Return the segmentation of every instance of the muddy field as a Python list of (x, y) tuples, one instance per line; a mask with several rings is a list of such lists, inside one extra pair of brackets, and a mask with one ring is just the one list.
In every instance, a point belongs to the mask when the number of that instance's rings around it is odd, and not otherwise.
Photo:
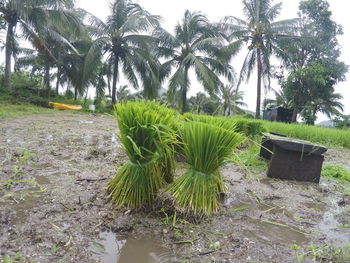
[[(341, 247), (350, 242), (350, 201), (343, 184), (322, 179), (320, 185), (268, 179), (263, 173), (246, 176), (236, 165), (228, 165), (222, 171), (229, 190), (222, 203), (221, 212), (211, 218), (194, 222), (166, 209), (166, 204), (160, 202), (152, 209), (142, 211), (116, 210), (111, 206), (105, 188), (106, 184), (115, 174), (119, 166), (127, 160), (118, 141), (118, 131), (115, 119), (111, 116), (58, 112), (53, 114), (35, 115), (0, 121), (0, 254), (4, 262), (102, 262), (106, 263), (123, 262), (295, 262), (297, 256), (307, 252), (307, 247), (320, 248), (325, 245)], [(326, 162), (350, 166), (350, 153), (345, 150), (330, 150), (326, 156)]]

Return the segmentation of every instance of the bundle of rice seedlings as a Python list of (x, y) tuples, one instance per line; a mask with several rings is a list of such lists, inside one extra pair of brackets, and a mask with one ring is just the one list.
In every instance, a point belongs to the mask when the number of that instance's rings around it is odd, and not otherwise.
[(129, 160), (123, 167), (121, 167), (117, 174), (108, 185), (108, 188), (112, 201), (118, 206), (126, 204), (130, 207), (137, 208), (143, 205), (152, 203), (158, 189), (164, 185), (165, 179), (171, 175), (175, 166), (175, 162), (173, 149), (176, 142), (176, 133), (173, 129), (176, 125), (173, 111), (154, 102), (141, 102), (129, 102), (117, 105), (115, 111), (120, 131), (120, 139)]
[(185, 121), (194, 121), (201, 122), (213, 125), (217, 127), (223, 128), (232, 131), (236, 131), (236, 123), (229, 118), (225, 117), (220, 117), (204, 115), (200, 115), (189, 113), (184, 114)]
[(175, 199), (178, 206), (186, 212), (192, 212), (196, 215), (206, 214), (207, 215), (217, 211), (218, 207), (218, 194), (225, 191), (224, 183), (219, 170), (225, 163), (231, 154), (234, 148), (243, 142), (244, 136), (229, 130), (204, 123), (191, 121), (185, 123), (182, 137), (184, 144), (184, 153), (188, 167), (185, 173), (168, 186), (167, 190)]

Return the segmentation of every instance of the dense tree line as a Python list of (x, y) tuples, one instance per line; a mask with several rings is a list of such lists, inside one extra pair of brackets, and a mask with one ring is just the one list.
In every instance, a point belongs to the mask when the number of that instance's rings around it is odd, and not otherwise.
[[(294, 109), (293, 119), (300, 115), (309, 123), (314, 123), (317, 112), (324, 112), (330, 116), (339, 115), (342, 108), (341, 95), (334, 92), (334, 85), (344, 79), (347, 68), (339, 59), (340, 53), (337, 36), (343, 33), (341, 27), (332, 20), (329, 5), (325, 0), (304, 0), (300, 2), (298, 18), (276, 21), (282, 7), (281, 3), (274, 4), (272, 0), (243, 0), (245, 18), (227, 17), (213, 24), (203, 13), (186, 10), (181, 21), (176, 26), (173, 32), (168, 32), (161, 27), (161, 18), (150, 13), (138, 4), (128, 0), (115, 0), (110, 6), (110, 14), (104, 22), (84, 10), (75, 8), (73, 0), (0, 0), (0, 21), (1, 43), (5, 48), (5, 66), (3, 84), (6, 89), (11, 90), (11, 71), (27, 71), (31, 76), (40, 77), (47, 97), (53, 92), (58, 93), (60, 87), (67, 85), (68, 94), (73, 87), (74, 99), (86, 95), (90, 87), (96, 89), (96, 103), (102, 102), (107, 94), (113, 102), (139, 98), (164, 100), (183, 112), (191, 110), (200, 113), (229, 115), (242, 113), (243, 93), (238, 89), (242, 81), (248, 81), (253, 73), (257, 72), (257, 85), (256, 118), (260, 118), (262, 88), (270, 89), (271, 78), (277, 78), (281, 87), (280, 91), (276, 91), (276, 100), (264, 100), (263, 107), (284, 106)], [(191, 88), (191, 79), (189, 75), (192, 70), (206, 93), (200, 93), (188, 99), (188, 92)], [(248, 51), (242, 66), (236, 65), (234, 56), (243, 50)], [(133, 88), (140, 91), (132, 95), (127, 86), (119, 84), (122, 75)], [(273, 68), (271, 57), (278, 57), (283, 64), (278, 72)], [(28, 40), (32, 45), (32, 49), (21, 47), (22, 39)], [(235, 73), (233, 66), (240, 68), (239, 74)], [(55, 79), (55, 89), (50, 86)], [(166, 94), (161, 92), (166, 84)]]

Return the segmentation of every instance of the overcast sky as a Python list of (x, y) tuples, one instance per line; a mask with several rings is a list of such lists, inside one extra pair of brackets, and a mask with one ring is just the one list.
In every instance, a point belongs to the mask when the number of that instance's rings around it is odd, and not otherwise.
[[(200, 11), (207, 15), (211, 21), (219, 21), (223, 16), (232, 15), (239, 17), (244, 18), (242, 8), (241, 0), (217, 0), (213, 1), (193, 0), (179, 0), (175, 1), (155, 0), (137, 0), (137, 2), (145, 8), (151, 13), (155, 15), (160, 15), (163, 19), (162, 26), (168, 31), (173, 32), (174, 27), (181, 19), (185, 10), (188, 9), (192, 11)], [(344, 35), (339, 37), (339, 44), (343, 47), (341, 59), (347, 64), (350, 64), (350, 25), (349, 12), (350, 2), (342, 0), (329, 0), (331, 10), (333, 14), (333, 18), (337, 23), (342, 25), (344, 29)], [(110, 0), (77, 0), (77, 5), (92, 13), (102, 19), (105, 19), (109, 13), (109, 6)], [(256, 94), (256, 72), (247, 83), (240, 88), (245, 92), (245, 100), (250, 110), (255, 110)], [(293, 0), (282, 0), (282, 8), (281, 15), (276, 19), (280, 20), (297, 17), (298, 7), (299, 1)], [(345, 114), (350, 114), (350, 74), (347, 74), (347, 81), (341, 83), (336, 86), (336, 91), (342, 94), (344, 98), (343, 103), (345, 106)], [(238, 73), (244, 58), (244, 50), (242, 53), (233, 59), (233, 66)], [(192, 81), (192, 85), (190, 95), (196, 94), (201, 89), (196, 81)], [(326, 118), (323, 116), (319, 116), (319, 121)], [(277, 84), (273, 84), (273, 88), (278, 88)]]

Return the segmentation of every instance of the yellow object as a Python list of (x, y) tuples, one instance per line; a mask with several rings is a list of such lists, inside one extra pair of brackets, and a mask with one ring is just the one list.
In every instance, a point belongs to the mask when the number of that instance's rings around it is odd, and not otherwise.
[(75, 105), (63, 104), (59, 103), (49, 102), (49, 106), (53, 106), (55, 109), (60, 110), (81, 110), (82, 108), (82, 106), (80, 105)]

